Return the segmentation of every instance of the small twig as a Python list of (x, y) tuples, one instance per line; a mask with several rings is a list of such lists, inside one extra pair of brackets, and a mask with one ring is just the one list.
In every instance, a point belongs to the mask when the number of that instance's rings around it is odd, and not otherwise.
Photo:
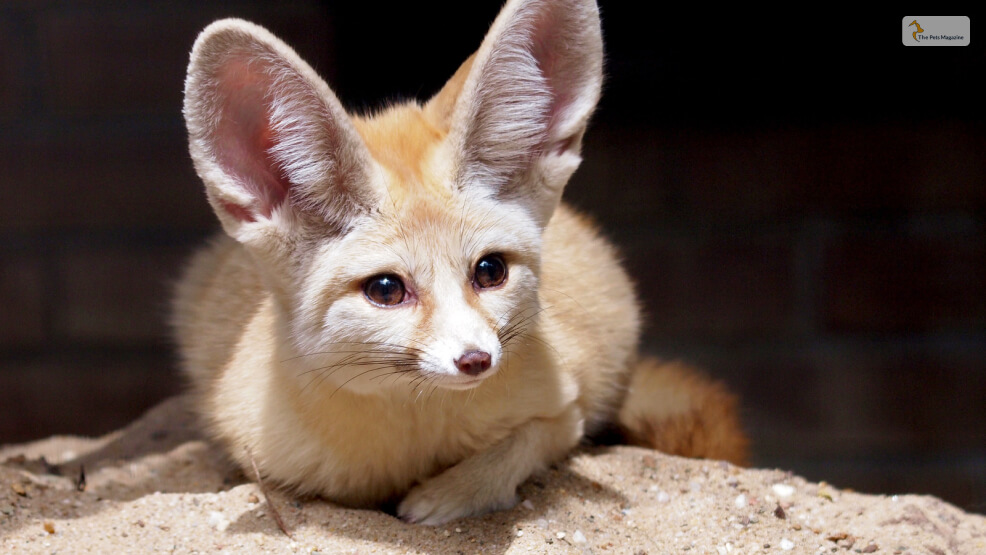
[(76, 482), (76, 487), (77, 491), (82, 492), (86, 490), (87, 486), (85, 470), (84, 465), (80, 464), (79, 476)]
[(249, 448), (246, 448), (245, 450), (256, 476), (257, 482), (267, 504), (270, 512), (273, 518), (280, 529), (287, 537), (293, 540), (291, 533), (288, 530), (275, 506), (272, 502), (265, 484), (262, 478), (255, 460)]

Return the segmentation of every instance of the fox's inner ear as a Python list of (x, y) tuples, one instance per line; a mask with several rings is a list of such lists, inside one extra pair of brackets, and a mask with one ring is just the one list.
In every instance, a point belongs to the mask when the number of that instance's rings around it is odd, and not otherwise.
[(372, 162), (350, 119), (330, 89), (291, 49), (261, 27), (239, 20), (222, 20), (207, 27), (198, 38), (193, 49), (186, 82), (184, 111), (189, 133), (190, 150), (198, 172), (206, 185), (209, 199), (228, 233), (240, 239), (245, 227), (254, 222), (291, 222), (313, 216), (342, 230), (356, 214), (366, 211), (379, 198), (368, 176)]
[(486, 188), (501, 199), (517, 199), (530, 208), (541, 223), (546, 223), (558, 202), (564, 186), (580, 162), (581, 139), (600, 94), (602, 79), (602, 41), (597, 7), (594, 0), (509, 0), (477, 52), (426, 106), (425, 110), (436, 118), (445, 114), (453, 149), (460, 156), (458, 186)]

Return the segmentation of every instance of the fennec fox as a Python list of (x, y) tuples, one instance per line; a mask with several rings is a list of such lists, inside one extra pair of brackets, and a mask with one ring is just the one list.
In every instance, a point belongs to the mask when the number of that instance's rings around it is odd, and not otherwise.
[(205, 29), (194, 44), (186, 83), (184, 109), (193, 161), (225, 233), (195, 257), (177, 291), (175, 322), (185, 370), (211, 433), (245, 469), (253, 459), (266, 479), (295, 491), (362, 508), (395, 501), (399, 517), (429, 525), (512, 506), (517, 486), (537, 470), (566, 456), (584, 436), (607, 426), (620, 426), (630, 441), (687, 455), (741, 460), (745, 447), (730, 393), (683, 368), (635, 358), (640, 317), (633, 289), (614, 252), (588, 221), (559, 202), (564, 185), (580, 163), (580, 142), (601, 90), (603, 56), (598, 12), (594, 0), (508, 0), (481, 46), (429, 102), (394, 105), (368, 117), (348, 115), (332, 91), (296, 53), (264, 29), (240, 20), (220, 20)]

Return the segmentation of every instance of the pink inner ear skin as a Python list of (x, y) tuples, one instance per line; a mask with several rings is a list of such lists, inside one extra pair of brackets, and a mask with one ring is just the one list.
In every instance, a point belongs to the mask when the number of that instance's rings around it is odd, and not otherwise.
[(275, 208), (285, 201), (288, 195), (290, 183), (270, 154), (276, 140), (269, 118), (269, 100), (270, 78), (259, 68), (253, 68), (248, 60), (234, 58), (224, 64), (217, 77), (217, 96), (220, 100), (219, 119), (215, 132), (215, 150), (218, 161), (225, 172), (229, 175), (257, 201), (251, 206), (241, 206), (224, 203), (224, 208), (233, 216), (243, 221), (255, 221), (255, 213), (269, 218)]
[(544, 133), (542, 137), (539, 152), (552, 155), (559, 155), (569, 150), (574, 142), (574, 137), (560, 135), (559, 126), (564, 126), (576, 97), (573, 90), (581, 85), (578, 81), (579, 61), (567, 58), (559, 52), (559, 45), (564, 45), (567, 39), (558, 14), (548, 9), (538, 13), (531, 26), (530, 45), (530, 52), (536, 61), (541, 74), (544, 79), (550, 99), (547, 110), (543, 115)]
[(243, 222), (253, 222), (257, 220), (250, 211), (244, 207), (225, 200), (221, 200), (220, 203), (223, 209), (233, 217)]

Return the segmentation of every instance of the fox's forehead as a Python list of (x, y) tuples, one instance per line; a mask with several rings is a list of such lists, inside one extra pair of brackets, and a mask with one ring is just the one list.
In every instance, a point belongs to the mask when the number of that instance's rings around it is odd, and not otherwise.
[(361, 275), (351, 277), (358, 278), (377, 273), (398, 273), (428, 283), (440, 274), (451, 272), (459, 276), (484, 255), (492, 253), (507, 253), (511, 259), (535, 265), (540, 246), (540, 233), (530, 216), (518, 208), (489, 198), (462, 195), (453, 192), (445, 196), (429, 195), (411, 195), (403, 202), (383, 206), (361, 224), (359, 228), (340, 239), (334, 251), (334, 264), (346, 266)]
[(526, 255), (537, 251), (540, 231), (530, 214), (519, 205), (503, 202), (489, 196), (461, 190), (454, 184), (454, 163), (446, 139), (448, 132), (446, 123), (435, 119), (434, 113), (414, 103), (392, 106), (372, 116), (353, 118), (354, 125), (375, 161), (383, 168), (387, 197), (382, 200), (373, 221), (358, 242), (366, 243), (357, 249), (373, 249), (381, 246), (404, 261), (421, 269), (433, 262), (472, 263), (479, 255), (494, 251), (510, 251)]
[(387, 244), (399, 251), (414, 254), (429, 252), (433, 255), (440, 253), (444, 256), (472, 256), (496, 246), (515, 242), (502, 237), (508, 230), (498, 224), (503, 214), (480, 200), (465, 198), (452, 192), (444, 195), (411, 195), (402, 202), (382, 207), (367, 239), (378, 244)]
[(426, 113), (414, 102), (389, 107), (369, 117), (355, 117), (352, 121), (375, 161), (384, 169), (387, 175), (387, 188), (393, 203), (404, 204), (409, 198), (428, 196), (447, 198), (451, 193), (449, 185), (448, 165), (438, 152), (448, 132), (436, 122), (430, 121)]

